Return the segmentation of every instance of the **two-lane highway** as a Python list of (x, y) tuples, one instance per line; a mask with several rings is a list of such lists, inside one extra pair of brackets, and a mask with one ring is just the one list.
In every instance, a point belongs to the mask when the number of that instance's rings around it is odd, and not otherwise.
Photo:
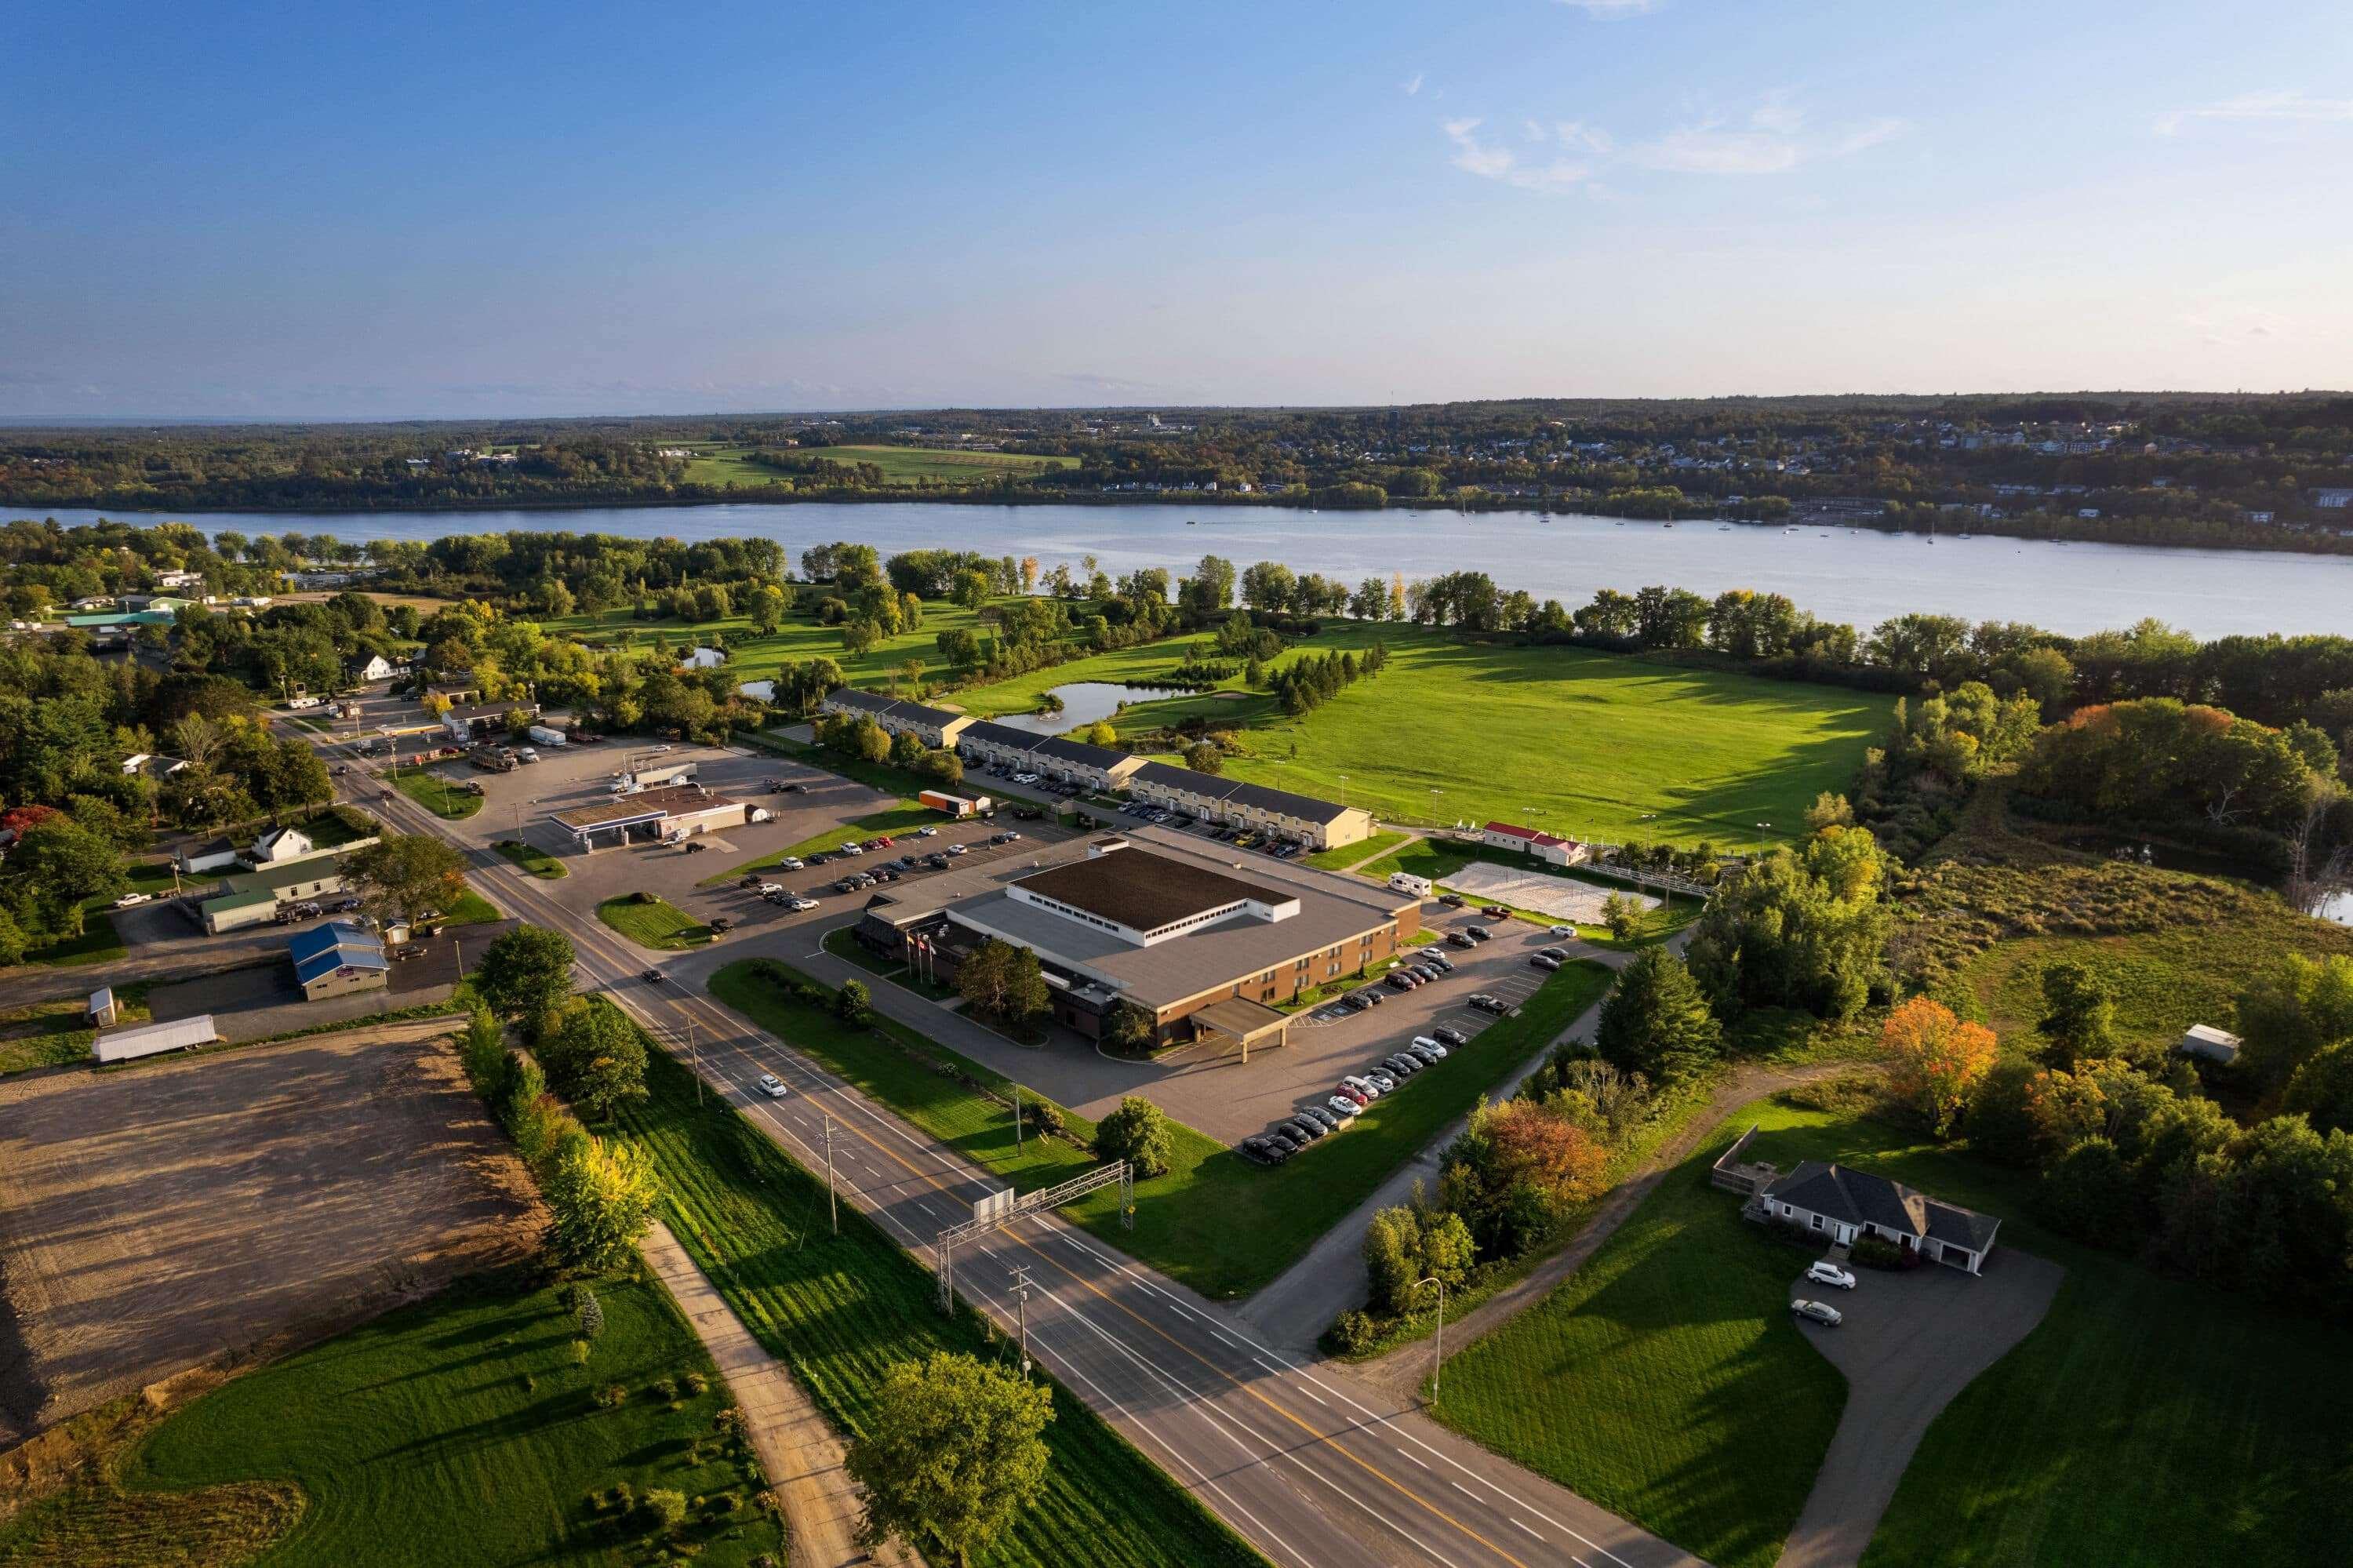
[[(1327, 1363), (1303, 1364), (1261, 1342), (1232, 1317), (1054, 1214), (1026, 1217), (959, 1253), (955, 1277), (963, 1294), (1010, 1334), (1017, 1321), (1015, 1270), (1027, 1272), (1029, 1340), (1033, 1357), (1276, 1563), (1311, 1568), (1356, 1568), (1361, 1563), (1661, 1568), (1694, 1560), (1602, 1510), (1466, 1442)], [(838, 1190), (929, 1266), (935, 1234), (971, 1216), (973, 1202), (1002, 1185), (781, 1042), (706, 997), (638, 979), (649, 957), (405, 797), (365, 803), (409, 830), (438, 832), (463, 847), (499, 900), (523, 919), (564, 931), (574, 942), (583, 976), (665, 1041), (695, 1040), (694, 1062), (703, 1077), (807, 1169), (821, 1170), (828, 1118)], [(775, 1074), (790, 1092), (776, 1100), (757, 1089), (762, 1074)]]

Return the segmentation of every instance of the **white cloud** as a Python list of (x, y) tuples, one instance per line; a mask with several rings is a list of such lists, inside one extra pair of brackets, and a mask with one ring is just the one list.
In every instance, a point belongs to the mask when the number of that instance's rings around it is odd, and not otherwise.
[(1580, 11), (1589, 17), (1598, 20), (1619, 20), (1651, 13), (1660, 8), (1664, 0), (1556, 0), (1563, 5)]
[(2177, 135), (2192, 121), (2249, 122), (2284, 123), (2353, 122), (2353, 99), (2314, 99), (2299, 90), (2253, 91), (2202, 106), (2169, 111), (2157, 117), (2152, 126), (2158, 135)]
[(1572, 188), (1588, 180), (1592, 173), (1591, 165), (1558, 157), (1548, 163), (1524, 163), (1511, 148), (1481, 141), (1477, 133), (1482, 122), (1476, 119), (1456, 119), (1442, 122), (1443, 131), (1455, 148), (1453, 165), (1469, 173), (1524, 189), (1557, 191)]
[(1424, 84), (1426, 73), (1417, 71), (1414, 75), (1400, 84), (1400, 89), (1407, 96), (1415, 96), (1419, 93)]
[(1558, 149), (1548, 163), (1478, 137), (1479, 119), (1444, 121), (1442, 129), (1455, 146), (1454, 164), (1464, 171), (1527, 189), (1559, 189), (1589, 183), (1602, 164), (1619, 163), (1660, 172), (1722, 175), (1784, 174), (1810, 163), (1850, 155), (1898, 136), (1905, 129), (1901, 120), (1881, 119), (1810, 134), (1805, 110), (1785, 90), (1767, 93), (1739, 122), (1718, 115), (1681, 126), (1655, 138), (1622, 145), (1605, 129), (1575, 121), (1558, 121), (1547, 126), (1531, 118), (1521, 122), (1521, 135), (1531, 145)]

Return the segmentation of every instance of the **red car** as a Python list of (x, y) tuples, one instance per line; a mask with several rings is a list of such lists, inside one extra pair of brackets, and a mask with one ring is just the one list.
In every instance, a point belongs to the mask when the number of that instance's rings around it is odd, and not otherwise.
[(879, 837), (871, 842), (870, 848), (888, 848), (893, 846), (893, 838), (885, 835)]

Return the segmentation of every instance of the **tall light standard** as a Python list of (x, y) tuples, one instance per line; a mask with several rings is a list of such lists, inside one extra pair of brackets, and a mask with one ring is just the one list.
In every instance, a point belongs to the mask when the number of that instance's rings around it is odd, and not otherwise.
[(1772, 824), (1768, 821), (1760, 821), (1755, 824), (1759, 835), (1757, 846), (1757, 853), (1760, 857), (1765, 847), (1763, 835), (1770, 831)]
[(1443, 1335), (1445, 1287), (1442, 1279), (1433, 1276), (1418, 1281), (1415, 1287), (1417, 1291), (1423, 1287), (1436, 1285), (1439, 1295), (1436, 1333), (1436, 1360), (1432, 1379), (1432, 1403), (1440, 1396), (1443, 1362)]
[(1430, 791), (1433, 797), (1432, 807), (1432, 826), (1440, 825), (1440, 808), (1439, 801), (1444, 791), (1440, 787), (1430, 787)]

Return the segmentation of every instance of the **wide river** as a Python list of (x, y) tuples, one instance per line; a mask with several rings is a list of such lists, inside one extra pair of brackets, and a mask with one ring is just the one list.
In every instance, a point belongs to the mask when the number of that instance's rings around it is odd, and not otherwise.
[[(1995, 536), (1919, 535), (1834, 528), (1624, 521), (1580, 515), (1443, 511), (1314, 512), (1282, 507), (1087, 506), (810, 503), (460, 512), (333, 514), (168, 514), (213, 532), (322, 534), (355, 542), (533, 529), (693, 539), (732, 535), (771, 536), (795, 556), (812, 543), (850, 539), (889, 553), (920, 546), (1038, 556), (1047, 568), (1092, 555), (1113, 576), (1146, 565), (1181, 571), (1207, 553), (1244, 564), (1267, 558), (1349, 582), (1400, 571), (1409, 579), (1461, 569), (1484, 570), (1501, 585), (1576, 607), (1599, 588), (1664, 584), (1710, 595), (1732, 587), (1782, 593), (1817, 616), (1865, 629), (1906, 610), (2024, 622), (2074, 635), (2154, 617), (2198, 634), (2353, 632), (2353, 556), (2035, 542)], [(0, 519), (35, 514), (87, 524), (101, 513), (0, 506)]]

